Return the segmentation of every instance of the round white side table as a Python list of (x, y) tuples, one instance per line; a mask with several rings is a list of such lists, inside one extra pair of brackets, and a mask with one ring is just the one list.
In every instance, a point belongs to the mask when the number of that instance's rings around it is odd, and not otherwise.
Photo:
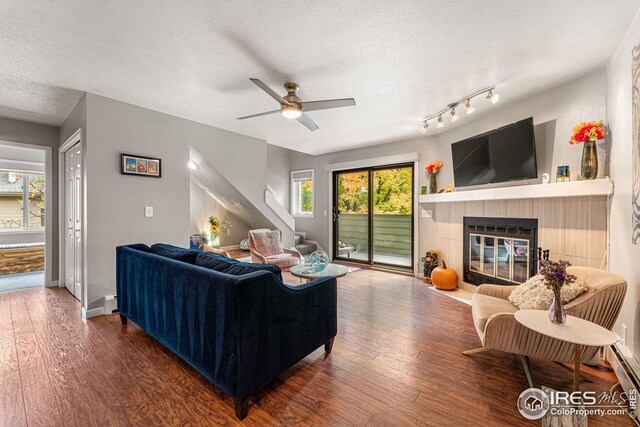
[(309, 264), (301, 264), (291, 267), (289, 271), (293, 276), (310, 281), (322, 277), (332, 276), (338, 278), (345, 276), (348, 272), (348, 267), (339, 264), (329, 263), (323, 270), (317, 271), (312, 268)]
[(618, 339), (614, 333), (592, 322), (573, 316), (567, 315), (566, 322), (562, 325), (556, 325), (550, 321), (546, 310), (519, 310), (514, 315), (516, 320), (524, 326), (534, 331), (549, 337), (568, 342), (574, 344), (575, 348), (574, 365), (574, 380), (573, 385), (574, 391), (579, 391), (580, 385), (580, 355), (582, 346), (593, 346), (600, 347), (614, 344)]

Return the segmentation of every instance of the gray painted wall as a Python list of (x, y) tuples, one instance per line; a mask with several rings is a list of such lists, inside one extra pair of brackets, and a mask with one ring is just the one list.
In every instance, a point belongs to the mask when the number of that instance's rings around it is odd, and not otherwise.
[[(190, 226), (190, 174), (187, 166), (191, 146), (203, 156), (259, 209), (270, 210), (263, 202), (268, 179), (267, 164), (267, 142), (88, 93), (86, 98), (87, 106), (86, 164), (87, 176), (87, 267), (88, 309), (101, 306), (103, 297), (115, 293), (115, 246), (138, 242), (148, 243), (163, 242), (183, 246), (188, 245)], [(121, 175), (119, 171), (120, 156), (122, 152), (162, 158), (162, 175), (160, 179)], [(144, 206), (154, 206), (154, 218), (144, 218)], [(265, 216), (273, 214), (265, 211)]]
[(267, 162), (268, 170), (267, 181), (272, 190), (276, 193), (276, 198), (288, 212), (290, 209), (290, 191), (291, 185), (290, 180), (291, 150), (269, 144), (267, 144)]
[(52, 280), (58, 280), (59, 271), (58, 264), (58, 194), (58, 182), (56, 178), (58, 175), (58, 154), (59, 128), (45, 125), (4, 118), (0, 118), (0, 140), (19, 143), (23, 143), (37, 145), (47, 147), (51, 147), (52, 159), (52, 182), (47, 182), (47, 198), (51, 198), (51, 211), (46, 214), (51, 216), (53, 226), (51, 232), (52, 239), (46, 250), (52, 254), (50, 267)]
[[(329, 249), (330, 212), (329, 175), (325, 168), (328, 164), (346, 162), (400, 154), (417, 152), (420, 156), (418, 175), (420, 186), (428, 186), (428, 176), (425, 170), (427, 164), (437, 159), (443, 162), (444, 166), (439, 175), (440, 189), (453, 182), (453, 174), (450, 145), (455, 142), (528, 117), (533, 116), (536, 132), (539, 175), (547, 171), (554, 179), (556, 165), (570, 165), (573, 179), (580, 173), (581, 147), (568, 145), (572, 126), (579, 121), (606, 119), (606, 73), (604, 69), (600, 69), (583, 77), (524, 100), (510, 104), (484, 105), (484, 109), (495, 109), (492, 113), (475, 119), (471, 116), (461, 117), (467, 123), (437, 135), (416, 136), (412, 139), (318, 156), (312, 156), (297, 152), (291, 152), (291, 170), (315, 168), (315, 219), (296, 218), (296, 231), (306, 231), (309, 239), (317, 240), (324, 248)], [(422, 218), (421, 207), (417, 207), (419, 252), (416, 256), (436, 247), (435, 234), (435, 218)], [(606, 170), (606, 144), (599, 143), (601, 174)], [(435, 216), (435, 205), (423, 205), (427, 209), (431, 209)], [(325, 209), (328, 215), (324, 216)]]

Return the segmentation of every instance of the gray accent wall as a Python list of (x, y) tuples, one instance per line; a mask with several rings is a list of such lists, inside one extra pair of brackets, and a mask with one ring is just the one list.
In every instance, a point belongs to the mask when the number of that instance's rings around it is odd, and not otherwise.
[[(92, 94), (87, 94), (86, 116), (87, 226), (87, 269), (88, 309), (102, 306), (104, 296), (115, 294), (115, 246), (139, 242), (150, 244), (161, 242), (187, 247), (190, 231), (190, 174), (187, 166), (192, 146), (238, 190), (271, 220), (272, 213), (263, 200), (268, 180), (267, 161), (268, 144), (261, 140)], [(124, 153), (162, 158), (162, 179), (120, 175), (120, 154)], [(154, 218), (144, 218), (144, 206), (154, 206)]]

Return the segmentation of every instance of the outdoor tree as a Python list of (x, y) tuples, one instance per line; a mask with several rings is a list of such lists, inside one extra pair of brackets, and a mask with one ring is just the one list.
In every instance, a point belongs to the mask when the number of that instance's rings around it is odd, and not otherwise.
[[(374, 214), (394, 214), (407, 215), (411, 213), (412, 201), (412, 172), (409, 167), (374, 171), (373, 176), (373, 204)], [(366, 214), (368, 207), (368, 171), (341, 174), (338, 178), (338, 209), (341, 214)]]

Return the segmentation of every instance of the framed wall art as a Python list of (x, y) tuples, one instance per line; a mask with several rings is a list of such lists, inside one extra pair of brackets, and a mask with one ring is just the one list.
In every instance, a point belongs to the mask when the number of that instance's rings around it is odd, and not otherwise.
[(157, 158), (152, 158), (136, 155), (127, 154), (121, 153), (121, 174), (160, 178), (161, 176), (161, 159)]

